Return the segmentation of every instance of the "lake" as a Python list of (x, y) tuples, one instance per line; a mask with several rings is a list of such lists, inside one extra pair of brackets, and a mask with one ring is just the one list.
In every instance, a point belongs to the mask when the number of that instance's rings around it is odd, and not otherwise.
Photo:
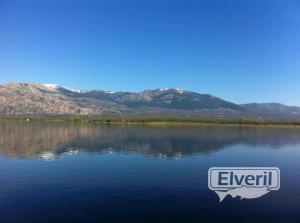
[[(300, 129), (284, 128), (240, 127), (164, 127), (112, 125), (74, 124), (57, 124), (33, 122), (34, 123), (0, 123), (0, 222), (140, 222), (198, 222), (250, 222), (282, 222), (286, 223), (300, 222)], [(217, 194), (208, 188), (208, 168), (219, 166), (279, 167), (281, 171), (281, 188), (256, 199), (243, 199), (227, 197), (223, 202), (219, 202)]]

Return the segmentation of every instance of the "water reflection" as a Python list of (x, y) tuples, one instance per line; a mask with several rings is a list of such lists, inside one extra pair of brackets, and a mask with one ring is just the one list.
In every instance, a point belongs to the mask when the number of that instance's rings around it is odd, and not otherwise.
[(143, 126), (91, 125), (57, 124), (43, 123), (0, 123), (0, 153), (5, 157), (41, 158), (50, 160), (62, 155), (72, 155), (82, 152), (91, 153), (93, 152), (98, 153), (117, 152), (122, 153), (135, 152), (158, 157), (178, 157), (202, 153), (210, 153), (234, 144), (245, 144), (253, 146), (261, 146), (273, 148), (280, 148), (288, 144), (300, 144), (300, 131), (295, 129), (234, 127), (201, 127), (196, 128), (186, 127), (176, 128), (172, 127), (166, 128)]
[[(166, 128), (139, 126), (52, 124), (32, 122), (33, 123), (0, 123), (0, 222), (223, 222), (299, 222), (300, 188), (300, 167), (299, 160), (300, 130), (272, 128), (205, 127), (197, 128), (186, 127), (176, 128)], [(207, 188), (207, 170), (213, 166), (274, 166), (281, 169), (281, 187), (278, 191), (254, 200), (228, 199), (220, 204), (217, 195)], [(10, 159), (18, 156), (23, 159)], [(44, 160), (54, 160), (51, 162), (44, 162)], [(183, 157), (179, 161), (174, 159)], [(109, 155), (114, 152), (118, 155)]]

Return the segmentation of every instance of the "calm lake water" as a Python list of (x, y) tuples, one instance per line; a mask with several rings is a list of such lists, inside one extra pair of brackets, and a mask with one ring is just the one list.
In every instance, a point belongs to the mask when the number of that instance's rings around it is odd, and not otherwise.
[[(186, 223), (193, 222), (257, 222), (282, 222), (287, 223), (300, 222), (300, 130), (295, 129), (234, 127), (174, 127), (167, 128), (140, 126), (120, 126), (25, 123), (14, 124), (2, 123), (0, 127), (0, 222), (138, 222), (182, 222)], [(262, 197), (250, 200), (228, 197), (220, 204), (216, 193), (208, 189), (207, 174), (209, 168), (215, 166), (273, 166), (281, 168), (281, 190), (271, 192)]]

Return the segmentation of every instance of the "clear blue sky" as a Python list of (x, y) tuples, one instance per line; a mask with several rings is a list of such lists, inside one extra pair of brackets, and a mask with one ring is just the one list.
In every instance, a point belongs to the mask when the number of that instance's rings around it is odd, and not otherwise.
[(27, 81), (45, 83), (59, 83), (73, 88), (86, 89), (98, 88), (110, 90), (137, 91), (154, 88), (178, 87), (203, 93), (209, 93), (237, 103), (256, 102), (280, 102), (292, 105), (300, 105), (300, 0), (194, 0), (171, 1), (161, 0), (111, 0), (103, 1), (81, 0), (0, 0), (0, 83), (12, 81)]

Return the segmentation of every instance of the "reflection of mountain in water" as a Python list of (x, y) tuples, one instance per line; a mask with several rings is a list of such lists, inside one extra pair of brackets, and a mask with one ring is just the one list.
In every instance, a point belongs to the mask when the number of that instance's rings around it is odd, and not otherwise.
[(300, 131), (292, 129), (268, 128), (225, 127), (208, 127), (190, 128), (186, 127), (176, 128), (164, 128), (144, 126), (127, 126), (82, 125), (56, 124), (36, 123), (2, 123), (0, 126), (0, 153), (5, 156), (10, 157), (21, 157), (28, 158), (41, 157), (45, 159), (52, 159), (61, 154), (75, 154), (79, 151), (88, 153), (95, 152), (100, 153), (109, 151), (126, 153), (127, 152), (136, 152), (149, 155), (170, 157), (195, 154), (200, 153), (209, 153), (223, 148), (229, 145), (240, 143), (255, 146), (267, 146), (273, 148), (279, 148), (288, 144), (296, 144), (300, 143)]

